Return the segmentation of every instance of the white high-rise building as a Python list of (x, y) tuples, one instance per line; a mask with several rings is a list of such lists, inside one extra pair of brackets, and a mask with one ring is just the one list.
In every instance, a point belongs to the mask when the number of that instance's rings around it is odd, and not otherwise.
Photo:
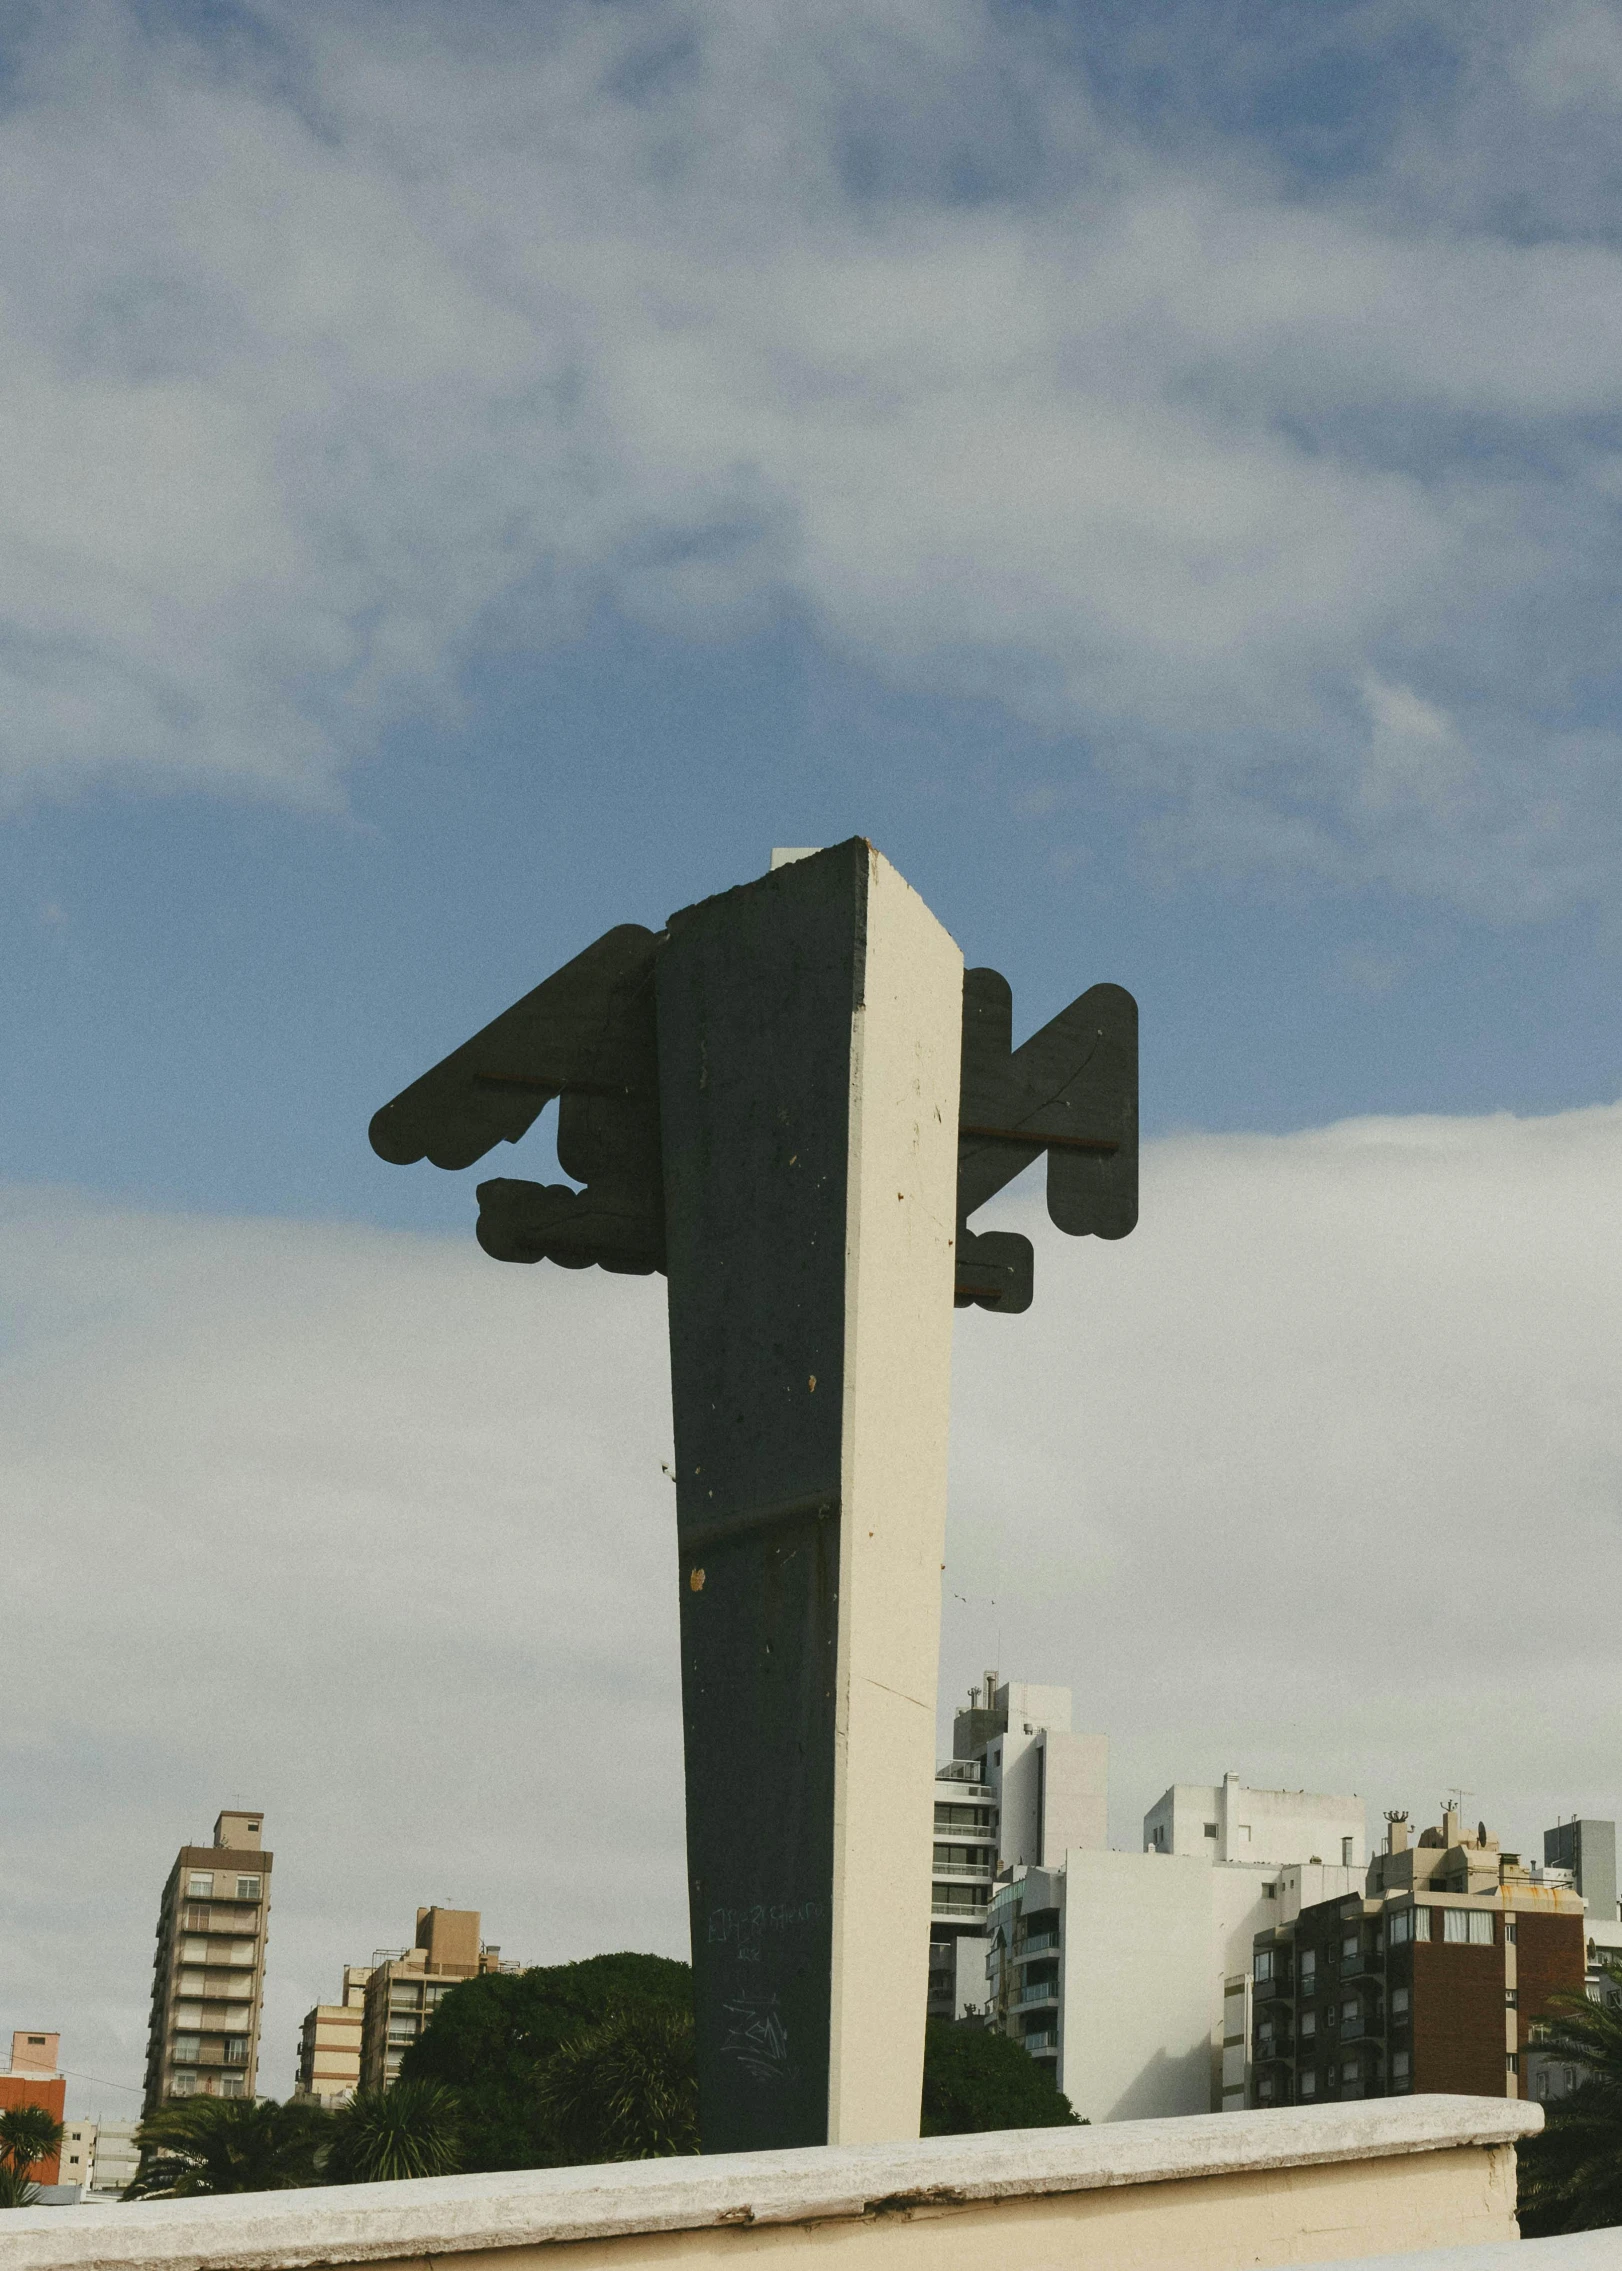
[(1361, 1869), (1367, 1864), (1364, 1804), (1359, 1797), (1251, 1787), (1229, 1772), (1220, 1785), (1173, 1785), (1144, 1817), (1143, 1850), (1218, 1864), (1261, 1865), (1305, 1862)]
[(1107, 1844), (1107, 1737), (1071, 1730), (1072, 1697), (1069, 1688), (1004, 1682), (991, 1670), (954, 1719), (954, 1758), (936, 1769), (929, 2009), (932, 2015), (960, 2017), (987, 2008), (986, 1917), (998, 1873), (1056, 1858), (1070, 1850), (1102, 1850)]
[(1364, 1812), (1360, 1799), (1251, 1789), (1231, 1775), (1219, 1786), (1176, 1786), (1146, 1815), (1141, 1853), (1076, 1848), (1013, 1871), (995, 1887), (987, 1918), (989, 2004), (995, 2022), (1050, 2068), (1077, 2111), (1093, 2122), (1241, 2108), (1246, 2103), (1251, 1944), (1257, 1929), (1293, 1918), (1304, 1905), (1362, 1889), (1365, 1858)]

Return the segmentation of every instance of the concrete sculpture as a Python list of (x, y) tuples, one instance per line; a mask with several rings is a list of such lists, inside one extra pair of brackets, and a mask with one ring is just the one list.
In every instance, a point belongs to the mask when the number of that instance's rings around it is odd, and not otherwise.
[(853, 839), (673, 915), (664, 932), (615, 928), (381, 1109), (372, 1144), (387, 1161), (465, 1168), (501, 1140), (516, 1142), (556, 1098), (558, 1161), (581, 1188), (499, 1179), (480, 1184), (479, 1242), (498, 1259), (667, 1274), (674, 1418), (689, 1880), (703, 2139), (710, 2152), (916, 2136), (929, 1919), (934, 1718), (953, 1301), (1014, 1313), (1032, 1299), (1031, 1244), (1010, 1232), (971, 1233), (967, 1217), (1045, 1151), (1050, 1216), (1069, 1233), (1123, 1237), (1136, 1221), (1136, 1006), (1121, 988), (1097, 985), (1015, 1051), (1009, 986), (994, 970), (963, 971), (959, 950), (919, 897), (864, 839)]

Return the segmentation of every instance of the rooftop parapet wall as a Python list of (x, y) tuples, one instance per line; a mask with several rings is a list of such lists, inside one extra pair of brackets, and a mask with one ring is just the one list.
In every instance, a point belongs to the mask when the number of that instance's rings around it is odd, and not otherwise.
[(981, 2271), (992, 2260), (1030, 2271), (1216, 2271), (1337, 2261), (1360, 2255), (1515, 2239), (1515, 2141), (1542, 2126), (1539, 2108), (1503, 2101), (1427, 2096), (1397, 2102), (933, 2139), (910, 2144), (828, 2147), (196, 2200), (142, 2203), (71, 2214), (58, 2210), (13, 2211), (0, 2238), (2, 2271), (294, 2271), (361, 2262), (419, 2271), (427, 2258), (476, 2256), (479, 2271), (621, 2271), (621, 2267), (733, 2265), (760, 2255), (822, 2267), (841, 2249), (864, 2271)]

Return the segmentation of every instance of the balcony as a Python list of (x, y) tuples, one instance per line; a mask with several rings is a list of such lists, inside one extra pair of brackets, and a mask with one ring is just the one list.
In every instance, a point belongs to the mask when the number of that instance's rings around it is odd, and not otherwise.
[(1061, 1939), (1058, 1930), (1050, 1930), (1028, 1936), (1014, 1954), (1014, 1961), (1018, 1963), (1030, 1961), (1040, 1954), (1058, 1948)]
[(989, 1885), (994, 1873), (992, 1865), (988, 1860), (985, 1864), (970, 1865), (934, 1863), (932, 1867), (933, 1880), (944, 1882), (970, 1882)]
[(1011, 1999), (1011, 2005), (1016, 2008), (1046, 2004), (1057, 2005), (1059, 1998), (1059, 1983), (1055, 1980), (1029, 1984), (1015, 1992)]
[(1058, 2036), (1056, 2028), (1043, 2028), (1029, 2031), (1016, 2038), (1029, 2054), (1036, 2055), (1049, 2051), (1057, 2052)]

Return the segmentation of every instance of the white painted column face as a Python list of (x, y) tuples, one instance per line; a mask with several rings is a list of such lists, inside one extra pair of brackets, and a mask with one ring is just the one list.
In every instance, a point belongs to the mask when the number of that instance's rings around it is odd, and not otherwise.
[(955, 943), (904, 879), (876, 852), (870, 854), (865, 970), (851, 1057), (838, 1671), (836, 1714), (832, 1979), (828, 2142), (890, 2141), (918, 2135), (929, 1938), (935, 1712), (948, 1446), (963, 960)]

